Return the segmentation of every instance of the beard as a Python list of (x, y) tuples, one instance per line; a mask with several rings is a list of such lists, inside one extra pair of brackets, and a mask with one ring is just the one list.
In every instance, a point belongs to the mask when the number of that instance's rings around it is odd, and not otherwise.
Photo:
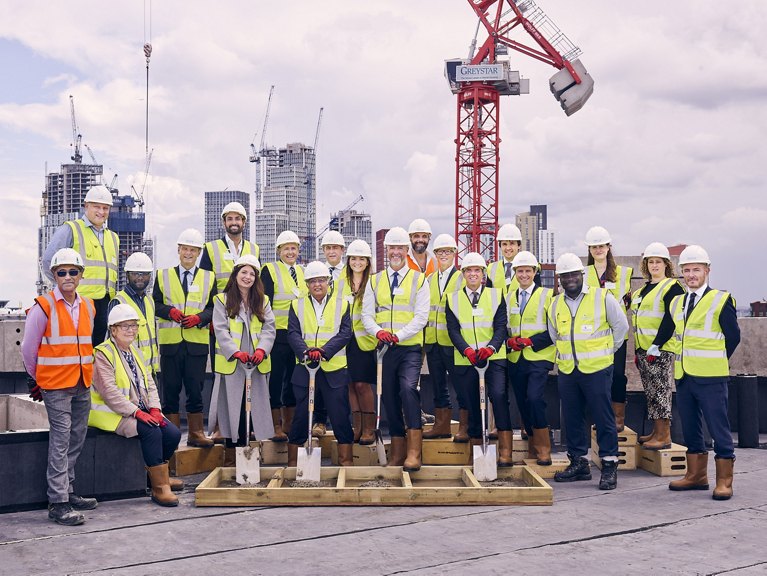
[(414, 242), (413, 244), (412, 242), (412, 247), (415, 253), (420, 254), (422, 254), (426, 252), (427, 247), (428, 243), (422, 242)]
[(236, 235), (241, 233), (242, 232), (242, 228), (240, 225), (236, 224), (230, 224), (226, 229), (229, 234)]

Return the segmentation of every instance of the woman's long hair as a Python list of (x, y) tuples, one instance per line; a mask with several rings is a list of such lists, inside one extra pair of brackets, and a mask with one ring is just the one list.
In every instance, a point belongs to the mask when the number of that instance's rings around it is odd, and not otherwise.
[[(668, 258), (662, 258), (664, 262), (665, 266), (665, 278), (677, 278), (675, 271), (673, 263)], [(640, 269), (643, 276), (649, 281), (651, 278), (647, 262), (648, 258), (643, 258), (640, 265)]]
[(223, 292), (225, 295), (226, 313), (229, 318), (234, 318), (238, 316), (242, 299), (239, 287), (236, 280), (237, 275), (244, 266), (248, 266), (255, 270), (255, 280), (253, 284), (250, 288), (247, 297), (247, 304), (252, 314), (255, 314), (259, 321), (264, 322), (264, 288), (261, 280), (259, 271), (247, 264), (244, 264), (239, 266), (235, 266), (228, 280)]
[[(372, 264), (371, 258), (364, 257), (367, 259), (368, 264), (362, 272), (362, 280), (358, 290), (354, 297), (354, 304), (356, 305), (361, 303), (364, 295), (365, 288), (369, 280), (371, 274)], [(350, 258), (348, 256), (344, 270), (346, 279), (351, 288), (353, 285), (353, 281), (354, 273), (350, 265)]]
[[(617, 266), (612, 253), (611, 245), (608, 245), (608, 250), (606, 258), (607, 263), (604, 277), (606, 282), (617, 282)], [(592, 254), (589, 247), (588, 254), (587, 265), (593, 265), (595, 262)]]

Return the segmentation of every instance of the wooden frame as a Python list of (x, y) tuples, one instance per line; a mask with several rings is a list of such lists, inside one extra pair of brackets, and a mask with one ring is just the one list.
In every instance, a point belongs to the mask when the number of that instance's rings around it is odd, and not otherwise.
[(653, 451), (644, 449), (640, 446), (638, 449), (637, 463), (639, 468), (658, 476), (676, 476), (685, 475), (687, 470), (686, 459), (687, 447), (674, 443), (670, 449)]

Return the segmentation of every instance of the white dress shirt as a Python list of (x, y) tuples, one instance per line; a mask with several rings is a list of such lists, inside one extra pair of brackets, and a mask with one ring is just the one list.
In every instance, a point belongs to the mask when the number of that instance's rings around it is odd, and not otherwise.
[[(430, 306), (429, 282), (424, 282), (422, 287), (417, 292), (413, 318), (405, 327), (394, 333), (400, 341), (404, 341), (414, 336), (423, 329), (427, 324)], [(368, 334), (375, 336), (383, 328), (375, 321), (375, 294), (372, 287), (372, 283), (368, 282), (365, 289), (362, 306), (362, 316), (363, 324)], [(398, 284), (401, 285), (403, 278), (409, 273), (414, 272), (404, 265), (400, 270), (396, 271), (398, 275)], [(394, 270), (389, 266), (385, 272), (388, 276), (389, 286), (391, 286)]]

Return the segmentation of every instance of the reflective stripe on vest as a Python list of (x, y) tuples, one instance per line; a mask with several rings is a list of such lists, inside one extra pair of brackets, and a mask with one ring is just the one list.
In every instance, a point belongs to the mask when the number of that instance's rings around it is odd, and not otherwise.
[[(308, 348), (314, 347), (320, 348), (326, 345), (328, 341), (338, 333), (343, 315), (348, 309), (348, 302), (339, 294), (334, 294), (329, 296), (323, 309), (322, 322), (318, 322), (313, 304), (310, 300), (313, 296), (307, 296), (296, 301), (291, 304), (301, 327), (302, 337)], [(346, 350), (345, 346), (328, 360), (322, 360), (320, 364), (322, 370), (327, 372), (339, 370), (347, 367)], [(299, 358), (298, 362), (303, 362), (304, 358)]]
[(275, 317), (276, 329), (281, 330), (287, 330), (288, 326), (288, 319), (291, 302), (299, 298), (305, 297), (308, 293), (304, 280), (303, 269), (298, 265), (294, 265), (298, 283), (294, 282), (290, 274), (289, 267), (281, 261), (265, 264), (262, 269), (268, 269), (274, 283), (274, 294), (272, 300), (272, 307)]
[[(631, 277), (633, 273), (633, 267), (616, 266), (616, 279), (615, 286), (610, 288), (605, 285), (605, 289), (612, 293), (616, 300), (620, 303), (625, 294), (630, 293), (631, 283)], [(600, 284), (595, 265), (590, 265), (587, 269), (587, 278), (586, 282), (589, 287), (594, 288), (600, 288)]]
[(155, 372), (159, 371), (160, 367), (160, 361), (157, 340), (157, 332), (154, 301), (150, 296), (145, 295), (143, 299), (146, 314), (144, 314), (131, 296), (130, 296), (123, 290), (115, 295), (115, 299), (120, 303), (129, 305), (136, 311), (140, 319), (138, 331), (136, 344), (141, 351), (144, 358)]
[[(474, 350), (487, 346), (493, 337), (493, 319), (503, 297), (502, 289), (490, 288), (484, 288), (481, 293), (476, 308), (473, 307), (465, 290), (461, 290), (453, 292), (447, 296), (451, 310), (461, 325), (461, 335)], [(454, 361), (456, 365), (470, 365), (469, 360), (463, 355), (463, 351), (454, 349)], [(502, 347), (491, 356), (489, 360), (500, 360), (504, 359)], [(475, 316), (475, 311), (481, 311), (480, 315)]]
[(94, 230), (81, 219), (72, 221), (67, 221), (73, 236), (73, 249), (81, 255), (85, 268), (77, 290), (80, 295), (95, 299), (100, 299), (107, 295), (113, 298), (116, 290), (118, 275), (118, 263), (117, 256), (119, 249), (119, 238), (114, 232), (104, 227), (103, 232), (103, 247)]
[[(632, 296), (631, 306), (632, 316), (632, 326), (634, 327), (636, 347), (646, 350), (651, 346), (657, 334), (662, 320), (665, 314), (664, 297), (673, 286), (678, 283), (676, 279), (666, 278), (654, 286), (644, 297), (640, 296), (643, 288), (638, 289)], [(672, 351), (673, 347), (668, 342), (661, 348), (666, 351)]]
[(452, 346), (447, 329), (445, 310), (445, 302), (447, 295), (457, 290), (459, 283), (459, 279), (463, 279), (463, 275), (460, 271), (456, 270), (449, 279), (442, 294), (440, 294), (439, 281), (439, 273), (435, 273), (430, 279), (430, 304), (429, 319), (425, 331), (425, 344), (431, 344), (437, 343), (444, 346)]
[(612, 331), (607, 321), (605, 300), (608, 291), (598, 288), (591, 288), (583, 297), (578, 306), (574, 319), (562, 293), (555, 297), (549, 310), (549, 315), (556, 328), (557, 338), (556, 343), (557, 353), (556, 360), (558, 369), (564, 373), (569, 374), (577, 367), (581, 373), (594, 373), (612, 365), (614, 345)]
[[(222, 293), (234, 268), (235, 261), (240, 256), (248, 254), (252, 254), (259, 258), (260, 252), (260, 248), (254, 242), (248, 241), (243, 238), (241, 253), (238, 255), (231, 255), (227, 244), (223, 239), (219, 239), (206, 243), (205, 246), (212, 265), (216, 281), (217, 291)], [(230, 254), (230, 258), (225, 257)]]
[(499, 260), (489, 264), (487, 270), (487, 277), (491, 280), (493, 287), (503, 289), (504, 295), (510, 291), (516, 291), (520, 286), (513, 270), (508, 284), (506, 283), (505, 272), (505, 260)]
[[(518, 299), (518, 290), (510, 290), (506, 296), (508, 320), (507, 324), (509, 336), (528, 338), (548, 330), (546, 321), (547, 313), (553, 299), (552, 289), (539, 287), (534, 290), (525, 307), (524, 311), (520, 314)], [(510, 350), (506, 356), (509, 361), (516, 363), (522, 354), (528, 361), (544, 361), (555, 362), (556, 348), (553, 343), (551, 346), (537, 352), (526, 346), (522, 352)]]
[(731, 294), (724, 291), (710, 290), (696, 304), (686, 323), (683, 303), (685, 295), (675, 296), (671, 305), (671, 311), (675, 324), (675, 379), (680, 380), (685, 374), (700, 377), (727, 377), (729, 373), (729, 364), (726, 352), (725, 339), (719, 320), (720, 314)]
[(362, 298), (357, 303), (353, 296), (350, 286), (345, 277), (340, 278), (336, 281), (334, 290), (347, 301), (351, 310), (351, 315), (353, 330), (358, 347), (363, 351), (371, 351), (375, 349), (378, 341), (375, 336), (369, 335), (365, 329), (362, 319)]
[[(238, 360), (234, 359), (230, 360), (223, 355), (218, 340), (216, 340), (215, 351), (215, 372), (226, 375), (234, 373)], [(237, 346), (238, 350), (242, 350), (243, 329), (244, 324), (238, 315), (236, 318), (228, 318), (228, 324), (229, 332), (234, 342)], [(257, 348), (260, 340), (260, 334), (263, 327), (262, 323), (255, 314), (251, 314), (249, 329), (249, 336), (254, 352)], [(268, 374), (271, 370), (271, 357), (267, 356), (257, 367), (258, 371), (263, 374)], [(226, 309), (225, 294), (216, 294), (213, 298), (222, 304)], [(264, 309), (269, 302), (268, 296), (264, 295)]]
[[(163, 295), (163, 303), (178, 309), (182, 311), (184, 315), (192, 315), (201, 313), (205, 308), (209, 299), (214, 286), (214, 277), (212, 272), (198, 268), (187, 294), (185, 296), (176, 268), (168, 268), (161, 270), (158, 274), (160, 289)], [(157, 320), (158, 330), (158, 343), (162, 345), (179, 343), (183, 340), (192, 343), (209, 344), (209, 328), (196, 326), (191, 328), (184, 328), (174, 321), (161, 318)]]
[[(395, 333), (407, 326), (414, 317), (417, 293), (426, 280), (426, 276), (417, 271), (404, 268), (397, 272), (406, 274), (399, 280), (398, 289), (402, 292), (392, 296), (390, 284), (387, 270), (378, 273), (371, 278), (371, 287), (375, 296), (375, 322), (385, 330)], [(424, 338), (422, 329), (418, 333), (404, 341), (399, 342), (399, 345), (423, 345)]]

